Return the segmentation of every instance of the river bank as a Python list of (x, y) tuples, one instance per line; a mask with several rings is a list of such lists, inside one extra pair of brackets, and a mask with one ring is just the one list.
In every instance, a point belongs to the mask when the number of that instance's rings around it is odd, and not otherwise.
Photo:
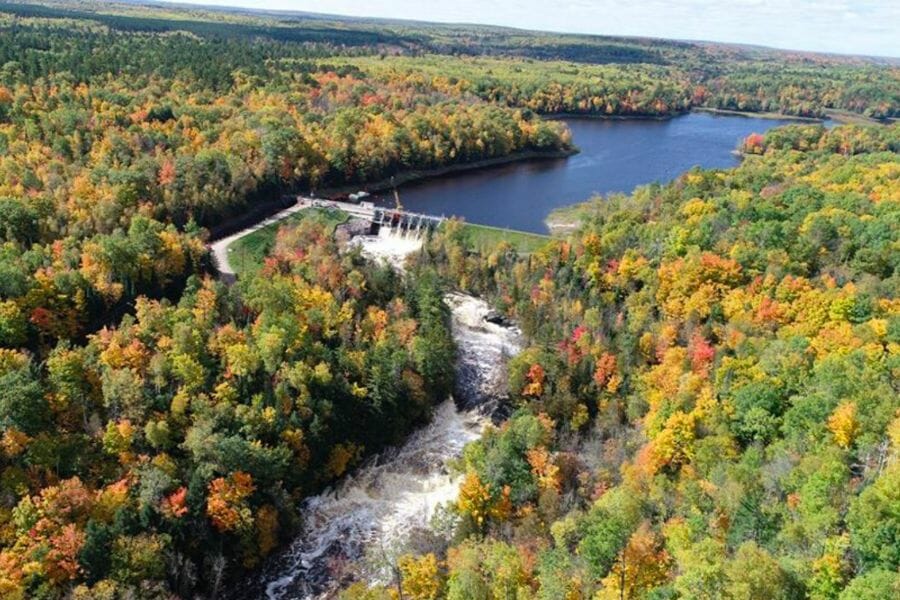
[(568, 149), (545, 151), (532, 150), (511, 153), (507, 155), (474, 161), (452, 164), (431, 169), (404, 171), (391, 177), (372, 182), (350, 184), (339, 186), (332, 186), (310, 190), (311, 194), (321, 197), (328, 197), (351, 193), (361, 190), (372, 192), (378, 192), (390, 190), (397, 186), (428, 179), (441, 177), (453, 174), (473, 171), (520, 162), (529, 161), (567, 158), (580, 152), (576, 146)]
[(595, 112), (571, 112), (549, 113), (543, 113), (539, 116), (547, 120), (584, 119), (607, 121), (664, 121), (673, 119), (691, 113), (691, 110), (658, 115), (639, 115), (635, 114), (629, 115), (599, 113)]
[(455, 395), (436, 407), (431, 422), (411, 435), (401, 446), (383, 451), (328, 490), (304, 500), (299, 511), (304, 517), (303, 527), (291, 545), (268, 562), (252, 580), (241, 584), (229, 599), (248, 600), (263, 597), (273, 600), (327, 598), (353, 581), (389, 582), (398, 556), (418, 543), (449, 545), (449, 530), (435, 527), (434, 518), (457, 497), (461, 475), (448, 465), (461, 456), (465, 445), (479, 438), (493, 413), (506, 397), (506, 361), (522, 349), (522, 337), (518, 328), (499, 325), (486, 320), (493, 312), (484, 300), (454, 292), (444, 298), (451, 310), (451, 329), (457, 347)]
[[(488, 320), (494, 311), (483, 299), (452, 292), (443, 299), (450, 309), (450, 329), (457, 348), (453, 396), (436, 407), (430, 423), (410, 435), (402, 445), (384, 450), (368, 459), (363, 465), (330, 488), (303, 500), (299, 512), (303, 517), (303, 525), (291, 545), (266, 562), (258, 573), (236, 584), (226, 596), (232, 600), (325, 598), (353, 581), (388, 581), (397, 557), (417, 539), (449, 545), (448, 531), (434, 530), (432, 519), (456, 499), (461, 476), (448, 465), (461, 456), (465, 445), (479, 438), (507, 397), (506, 362), (523, 348), (523, 336), (518, 328)], [(399, 268), (405, 258), (419, 248), (421, 241), (385, 228), (379, 235), (354, 237), (348, 244), (363, 244), (363, 251), (372, 260), (385, 260)]]
[(813, 123), (823, 123), (829, 119), (829, 117), (808, 117), (786, 114), (775, 112), (757, 112), (714, 108), (712, 107), (694, 107), (691, 112), (697, 112), (725, 116), (733, 116), (771, 120), (791, 121)]
[[(505, 156), (464, 163), (454, 164), (427, 170), (411, 170), (400, 173), (392, 177), (373, 182), (334, 186), (312, 190), (294, 190), (273, 200), (253, 206), (244, 213), (227, 219), (208, 228), (210, 246), (220, 246), (224, 248), (247, 232), (278, 221), (293, 214), (298, 210), (293, 204), (297, 195), (314, 195), (320, 197), (330, 197), (365, 190), (371, 192), (387, 191), (397, 186), (458, 173), (472, 172), (489, 168), (522, 162), (569, 158), (578, 153), (578, 149), (574, 147), (566, 150), (517, 152)], [(228, 237), (227, 244), (220, 243)]]
[(655, 121), (665, 121), (692, 113), (704, 113), (723, 116), (734, 116), (769, 120), (792, 121), (804, 123), (826, 123), (831, 120), (843, 124), (881, 125), (895, 121), (897, 119), (876, 119), (857, 113), (844, 110), (832, 109), (825, 109), (825, 117), (809, 117), (769, 111), (762, 111), (758, 112), (715, 108), (711, 107), (696, 106), (686, 111), (681, 111), (663, 115), (610, 115), (598, 113), (557, 113), (540, 115), (546, 119), (553, 120), (576, 119), (589, 119), (611, 121), (646, 120)]
[[(731, 152), (741, 137), (752, 131), (763, 131), (780, 119), (784, 122), (802, 122), (805, 118), (771, 113), (741, 113), (702, 108), (661, 116), (647, 115), (626, 116), (583, 113), (543, 115), (546, 119), (567, 121), (573, 136), (574, 147), (562, 150), (517, 152), (504, 156), (428, 169), (410, 170), (377, 181), (322, 187), (314, 190), (316, 197), (332, 197), (365, 190), (375, 194), (399, 187), (403, 204), (425, 213), (461, 216), (470, 223), (541, 234), (547, 232), (542, 223), (545, 212), (531, 224), (515, 222), (506, 218), (514, 210), (530, 213), (544, 209), (535, 203), (548, 204), (553, 208), (583, 201), (598, 192), (629, 191), (643, 179), (632, 174), (635, 166), (650, 167), (650, 180), (671, 177), (695, 164), (706, 166), (725, 166), (705, 160), (708, 151), (698, 151), (699, 146), (692, 144), (685, 148), (666, 149), (656, 140), (649, 144), (643, 139), (616, 138), (611, 130), (581, 133), (592, 122), (623, 130), (686, 123), (702, 116), (743, 117), (735, 120), (750, 124), (739, 127), (717, 120), (714, 127), (737, 129), (734, 137), (728, 137), (726, 152)], [(584, 193), (567, 193), (568, 180), (548, 181), (542, 193), (548, 202), (536, 198), (529, 203), (527, 196), (534, 196), (537, 190), (532, 185), (513, 192), (515, 186), (480, 186), (477, 190), (458, 185), (459, 180), (485, 180), (496, 177), (500, 180), (515, 169), (528, 174), (568, 169), (556, 161), (574, 156), (572, 169), (583, 163), (595, 165), (597, 175), (579, 185)], [(255, 205), (244, 214), (226, 220), (209, 230), (214, 241), (276, 213), (299, 194), (309, 195), (313, 190), (299, 188), (263, 206)], [(419, 205), (417, 191), (425, 187), (442, 188), (446, 182), (463, 189), (453, 195), (452, 201)], [(515, 194), (520, 201), (515, 208), (495, 205), (504, 201), (497, 195)], [(676, 156), (696, 155), (673, 168), (665, 168)], [(381, 205), (393, 206), (393, 196), (388, 193), (381, 193)], [(492, 206), (497, 208), (490, 218), (480, 213)], [(605, 178), (613, 180), (611, 191), (602, 184)], [(560, 196), (561, 200), (549, 199), (551, 194)], [(757, 116), (761, 125), (751, 126)], [(610, 154), (607, 150), (622, 146)], [(476, 210), (468, 210), (469, 201)], [(599, 144), (594, 144), (593, 136), (598, 138)], [(665, 141), (676, 143), (677, 137)], [(655, 134), (666, 136), (663, 130)], [(625, 164), (617, 164), (627, 157)]]
[(563, 238), (577, 231), (585, 220), (601, 211), (606, 201), (606, 197), (599, 195), (577, 203), (556, 209), (546, 216), (545, 223), (552, 237)]
[[(659, 115), (622, 115), (599, 113), (586, 113), (570, 112), (546, 114), (540, 115), (546, 119), (553, 120), (576, 119), (587, 119), (607, 121), (632, 121), (636, 120), (653, 121), (666, 121), (693, 113), (704, 113), (725, 116), (735, 116), (773, 120), (783, 120), (803, 122), (823, 122), (829, 119), (838, 117), (830, 115), (824, 118), (806, 117), (774, 112), (760, 112), (733, 110), (710, 107), (695, 106), (687, 110)], [(858, 114), (860, 118), (872, 123), (879, 122)]]
[[(564, 159), (590, 150), (589, 145), (578, 146), (579, 141), (573, 130), (575, 144), (572, 148), (548, 151), (531, 150), (483, 160), (452, 164), (434, 168), (404, 171), (394, 176), (371, 182), (322, 187), (314, 190), (298, 189), (267, 202), (255, 204), (243, 213), (209, 227), (211, 241), (215, 241), (275, 214), (290, 204), (289, 196), (313, 193), (321, 197), (337, 196), (363, 190), (375, 193), (387, 191), (400, 186), (408, 188), (457, 174), (476, 175), (488, 169), (532, 162), (539, 165), (541, 161)], [(595, 113), (561, 113), (540, 115), (547, 120), (622, 123), (653, 123), (670, 122), (680, 117), (687, 117), (692, 114), (703, 114), (726, 117), (738, 117), (774, 122), (778, 121), (789, 122), (826, 123), (830, 120), (842, 123), (880, 124), (884, 122), (853, 113), (828, 109), (826, 119), (796, 116), (770, 112), (737, 111), (704, 107), (695, 107), (690, 110), (664, 115), (610, 115)], [(471, 223), (542, 233), (534, 228), (524, 228), (511, 223), (494, 223), (471, 218), (459, 213)], [(592, 192), (605, 192), (594, 188), (580, 198), (572, 198), (571, 204), (590, 198)], [(404, 204), (408, 195), (407, 190), (402, 190)], [(393, 200), (386, 197), (385, 202), (392, 205)], [(616, 190), (626, 192), (632, 188)], [(450, 210), (455, 207), (441, 207)]]
[[(401, 186), (398, 191), (404, 207), (413, 211), (437, 215), (456, 215), (469, 223), (545, 235), (549, 232), (543, 221), (552, 210), (581, 202), (596, 195), (607, 195), (615, 192), (630, 193), (638, 185), (669, 181), (696, 166), (707, 168), (729, 168), (739, 163), (731, 153), (742, 139), (754, 132), (761, 133), (786, 121), (715, 115), (697, 112), (670, 119), (620, 119), (578, 118), (565, 120), (580, 151), (566, 160), (522, 162), (464, 174), (433, 178)], [(381, 194), (380, 202), (391, 206), (393, 201), (390, 194)]]
[(759, 112), (732, 110), (703, 107), (695, 107), (693, 111), (726, 116), (738, 116), (752, 118), (779, 120), (785, 120), (818, 124), (826, 124), (830, 121), (842, 124), (877, 125), (886, 125), (896, 119), (886, 119), (882, 120), (873, 118), (857, 113), (844, 110), (832, 109), (825, 109), (825, 117), (806, 117), (774, 112)]

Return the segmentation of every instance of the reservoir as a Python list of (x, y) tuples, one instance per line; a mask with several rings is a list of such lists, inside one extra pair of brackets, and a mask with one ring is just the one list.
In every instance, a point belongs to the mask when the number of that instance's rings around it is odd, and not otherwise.
[[(482, 299), (451, 293), (444, 299), (451, 311), (451, 328), (457, 347), (455, 396), (436, 407), (431, 423), (411, 435), (401, 446), (383, 451), (330, 488), (302, 501), (303, 527), (289, 546), (268, 560), (260, 570), (232, 587), (227, 596), (233, 600), (264, 598), (278, 600), (331, 598), (340, 586), (353, 580), (390, 582), (391, 574), (387, 569), (410, 539), (427, 539), (433, 517), (440, 514), (441, 506), (456, 499), (460, 475), (446, 467), (449, 460), (460, 456), (466, 444), (479, 438), (495, 407), (506, 395), (506, 361), (526, 344), (518, 328), (489, 321), (490, 305)], [(404, 209), (421, 212), (461, 216), (470, 222), (541, 232), (546, 231), (543, 220), (552, 209), (584, 200), (595, 193), (628, 192), (639, 184), (670, 180), (695, 165), (726, 168), (739, 162), (732, 152), (740, 139), (755, 131), (760, 132), (786, 121), (690, 114), (667, 121), (565, 120), (582, 152), (568, 158), (520, 162), (416, 182), (399, 187)], [(390, 193), (382, 195), (381, 202), (390, 202)]]
[[(398, 187), (403, 208), (415, 212), (460, 217), (468, 222), (540, 233), (548, 232), (544, 220), (552, 210), (586, 200), (595, 194), (628, 193), (639, 185), (672, 180), (692, 167), (725, 168), (737, 165), (740, 159), (734, 152), (740, 141), (750, 133), (759, 133), (791, 121), (703, 113), (690, 113), (667, 120), (609, 120), (578, 118), (564, 119), (580, 152), (568, 158), (535, 160), (508, 164), (408, 183)], [(390, 195), (382, 193), (383, 204), (394, 205)]]

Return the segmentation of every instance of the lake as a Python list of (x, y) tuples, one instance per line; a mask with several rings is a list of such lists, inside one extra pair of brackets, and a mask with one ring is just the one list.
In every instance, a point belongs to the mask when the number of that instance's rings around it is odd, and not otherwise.
[[(431, 214), (462, 217), (468, 222), (541, 233), (548, 231), (544, 220), (553, 209), (583, 201), (596, 194), (631, 191), (638, 185), (671, 180), (692, 167), (720, 168), (735, 166), (740, 160), (733, 152), (741, 139), (754, 132), (761, 132), (791, 121), (702, 113), (690, 113), (667, 120), (607, 120), (580, 118), (563, 118), (581, 152), (568, 158), (526, 161), (412, 182), (399, 187), (401, 202), (406, 210)], [(382, 202), (393, 204), (386, 194), (382, 194)]]

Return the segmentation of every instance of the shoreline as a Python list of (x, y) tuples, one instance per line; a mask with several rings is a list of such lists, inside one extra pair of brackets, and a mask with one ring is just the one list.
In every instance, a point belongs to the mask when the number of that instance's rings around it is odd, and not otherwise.
[(808, 117), (772, 112), (759, 112), (724, 109), (709, 107), (694, 107), (691, 112), (699, 112), (716, 115), (727, 116), (734, 116), (772, 120), (785, 120), (810, 123), (822, 123), (832, 118), (831, 116), (821, 117)]
[(550, 113), (537, 113), (545, 120), (580, 119), (593, 120), (618, 121), (665, 121), (689, 114), (692, 110), (690, 110), (661, 115), (628, 115), (597, 113), (584, 113), (572, 112)]
[(380, 192), (408, 183), (440, 177), (456, 173), (473, 171), (520, 162), (535, 160), (564, 159), (581, 152), (576, 146), (569, 149), (546, 151), (531, 150), (515, 152), (507, 155), (461, 163), (456, 163), (430, 169), (419, 169), (404, 171), (393, 176), (372, 182), (365, 182), (307, 190), (315, 196), (325, 198), (329, 196), (355, 192), (361, 190), (372, 192)]
[(375, 182), (343, 185), (312, 190), (292, 190), (281, 193), (277, 199), (255, 205), (243, 213), (226, 219), (212, 226), (205, 227), (210, 234), (206, 244), (210, 245), (259, 222), (270, 219), (275, 215), (293, 206), (298, 195), (310, 195), (317, 198), (325, 199), (329, 196), (355, 192), (361, 189), (371, 192), (381, 192), (403, 184), (440, 177), (456, 173), (467, 172), (521, 162), (567, 158), (580, 152), (576, 146), (565, 150), (543, 151), (522, 151), (499, 157), (464, 163), (458, 163), (432, 169), (405, 171), (391, 178), (382, 179)]
[[(206, 228), (210, 231), (209, 242), (214, 242), (254, 222), (266, 219), (292, 204), (285, 199), (307, 194), (314, 197), (325, 198), (360, 191), (381, 192), (406, 184), (459, 173), (471, 172), (521, 162), (567, 158), (580, 152), (576, 145), (570, 148), (549, 151), (527, 150), (481, 160), (447, 165), (430, 169), (418, 169), (400, 172), (396, 175), (376, 181), (325, 187), (318, 189), (295, 189), (282, 193), (279, 198), (255, 205), (243, 213)], [(826, 118), (793, 116), (779, 113), (740, 111), (703, 107), (693, 107), (689, 110), (663, 115), (610, 115), (599, 113), (562, 113), (540, 114), (541, 118), (548, 120), (578, 119), (616, 121), (638, 120), (643, 121), (666, 121), (695, 112), (715, 115), (792, 121), (804, 123), (824, 123), (827, 119), (842, 123), (865, 123), (875, 125), (885, 122), (860, 115), (828, 109)], [(554, 235), (553, 227), (547, 222), (550, 233)]]
[(897, 121), (897, 118), (887, 117), (883, 119), (877, 119), (860, 114), (840, 109), (826, 109), (827, 118), (842, 124), (873, 125), (889, 125)]
[(574, 204), (558, 208), (552, 211), (545, 217), (544, 222), (549, 232), (549, 237), (563, 237), (577, 230), (583, 223), (584, 212), (588, 207), (597, 197), (595, 196)]
[(822, 117), (807, 117), (771, 112), (758, 112), (711, 108), (712, 107), (695, 107), (692, 111), (702, 112), (727, 116), (740, 116), (744, 117), (777, 120), (785, 120), (809, 123), (823, 124), (827, 121), (833, 121), (840, 124), (879, 125), (885, 125), (893, 122), (890, 118), (882, 120), (840, 109), (825, 109), (826, 116)]
[(878, 125), (890, 123), (891, 119), (881, 120), (839, 109), (825, 109), (826, 117), (808, 117), (775, 112), (759, 112), (723, 109), (713, 107), (695, 106), (688, 110), (662, 115), (610, 115), (602, 113), (579, 113), (575, 112), (549, 113), (539, 113), (542, 118), (549, 120), (578, 119), (620, 121), (634, 120), (651, 121), (666, 121), (692, 113), (702, 113), (725, 116), (733, 116), (771, 120), (781, 120), (805, 123), (823, 123), (830, 120), (843, 124), (848, 123)]
[[(541, 117), (550, 120), (576, 119), (620, 121), (636, 120), (641, 121), (666, 121), (693, 113), (704, 113), (725, 116), (734, 116), (774, 120), (785, 120), (803, 122), (821, 123), (829, 119), (837, 119), (839, 115), (829, 115), (823, 118), (798, 116), (772, 112), (758, 112), (722, 109), (711, 107), (696, 106), (686, 110), (660, 115), (619, 115), (615, 114), (566, 112), (560, 113), (541, 113)], [(879, 122), (871, 119), (867, 121), (874, 124)], [(863, 120), (868, 118), (859, 115)]]

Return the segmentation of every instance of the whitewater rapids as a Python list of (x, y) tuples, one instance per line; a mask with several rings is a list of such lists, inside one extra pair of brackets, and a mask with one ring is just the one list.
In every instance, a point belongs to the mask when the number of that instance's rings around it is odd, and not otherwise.
[(354, 236), (349, 243), (351, 247), (355, 246), (360, 248), (364, 256), (374, 260), (381, 260), (386, 262), (402, 272), (405, 260), (411, 254), (421, 249), (424, 242), (423, 232), (394, 229), (387, 227), (383, 227), (374, 235), (366, 235)]
[(479, 437), (491, 414), (506, 394), (505, 361), (521, 350), (522, 340), (518, 329), (488, 322), (489, 307), (483, 300), (460, 294), (450, 294), (445, 299), (451, 310), (453, 335), (457, 345), (455, 395), (436, 407), (430, 424), (413, 433), (402, 446), (380, 453), (334, 487), (304, 501), (300, 509), (303, 520), (302, 529), (291, 546), (265, 566), (242, 598), (265, 596), (271, 600), (327, 598), (335, 593), (342, 583), (361, 577), (371, 582), (384, 578), (384, 567), (360, 567), (374, 554), (392, 555), (408, 540), (413, 531), (428, 528), (430, 520), (440, 506), (455, 500), (460, 479), (447, 471), (447, 461), (460, 456), (465, 445)]

